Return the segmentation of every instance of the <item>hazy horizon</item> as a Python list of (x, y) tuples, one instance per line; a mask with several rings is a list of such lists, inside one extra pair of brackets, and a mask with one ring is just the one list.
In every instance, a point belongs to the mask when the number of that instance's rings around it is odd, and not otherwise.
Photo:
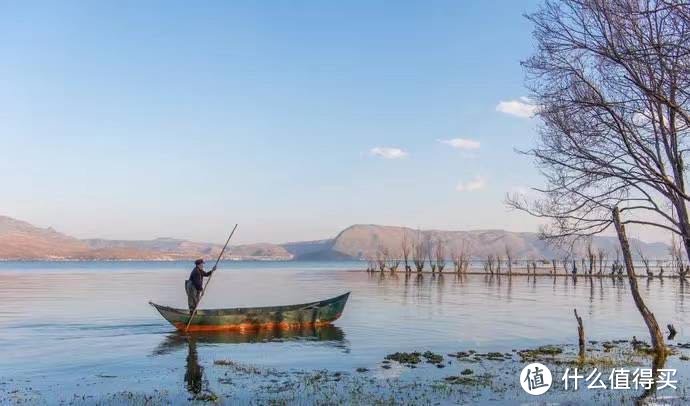
[[(431, 231), (462, 232), (485, 231), (503, 231), (519, 233), (531, 233), (535, 234), (539, 231), (522, 230), (490, 229), (486, 228), (464, 229), (432, 228), (418, 228), (401, 225), (368, 223), (357, 223), (342, 228), (331, 234), (320, 238), (306, 239), (291, 239), (279, 241), (262, 240), (260, 241), (244, 241), (238, 242), (238, 239), (233, 239), (232, 245), (257, 244), (264, 243), (280, 245), (283, 244), (326, 240), (335, 238), (341, 232), (353, 226), (368, 226), (408, 228), (412, 230)], [(147, 238), (106, 238), (98, 235), (90, 236), (84, 236), (72, 235), (56, 228), (50, 225), (40, 225), (27, 222), (32, 225), (41, 228), (50, 228), (58, 232), (81, 239), (97, 239), (127, 241), (145, 241), (157, 239), (166, 239), (187, 240), (185, 238), (173, 235), (160, 235)], [(668, 244), (668, 241), (658, 240), (647, 240), (633, 236), (632, 238), (637, 239), (646, 243), (661, 243)], [(222, 244), (224, 241), (193, 240), (189, 240), (193, 242)], [(600, 236), (612, 237), (616, 236), (610, 232), (605, 232)], [(0, 214), (0, 221), (2, 217), (11, 217)], [(25, 220), (13, 218), (15, 220), (26, 222)], [(238, 233), (242, 227), (238, 224)]]

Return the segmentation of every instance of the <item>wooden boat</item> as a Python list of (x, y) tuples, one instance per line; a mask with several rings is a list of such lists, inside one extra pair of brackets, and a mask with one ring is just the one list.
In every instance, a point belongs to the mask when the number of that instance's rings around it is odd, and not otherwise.
[[(264, 329), (284, 329), (301, 328), (307, 326), (322, 326), (330, 324), (341, 316), (350, 293), (348, 292), (344, 294), (327, 300), (295, 305), (246, 308), (214, 309), (198, 309), (187, 331), (213, 331), (230, 330), (238, 331)], [(179, 330), (184, 331), (190, 317), (190, 312), (185, 309), (177, 309), (148, 302), (169, 322)]]

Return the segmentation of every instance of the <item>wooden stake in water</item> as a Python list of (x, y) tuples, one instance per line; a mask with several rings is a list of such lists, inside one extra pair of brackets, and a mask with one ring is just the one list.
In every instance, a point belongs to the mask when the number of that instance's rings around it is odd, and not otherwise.
[[(191, 315), (185, 328), (186, 333), (193, 319), (197, 312), (197, 310), (213, 276), (216, 272), (214, 270), (209, 277), (202, 291), (200, 298)], [(228, 238), (215, 263), (214, 268), (216, 268), (224, 253), (229, 243), (229, 242), (238, 226), (236, 223), (230, 234)]]

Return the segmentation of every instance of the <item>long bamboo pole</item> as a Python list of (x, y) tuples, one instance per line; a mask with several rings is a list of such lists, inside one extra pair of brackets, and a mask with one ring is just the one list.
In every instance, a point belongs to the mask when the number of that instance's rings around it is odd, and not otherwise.
[[(202, 291), (200, 298), (191, 315), (185, 328), (186, 333), (191, 323), (197, 312), (197, 310), (213, 276), (215, 274), (215, 270), (209, 277)], [(236, 223), (230, 234), (228, 238), (215, 263), (214, 268), (216, 268), (224, 253), (228, 245), (230, 240), (235, 232), (238, 226)]]

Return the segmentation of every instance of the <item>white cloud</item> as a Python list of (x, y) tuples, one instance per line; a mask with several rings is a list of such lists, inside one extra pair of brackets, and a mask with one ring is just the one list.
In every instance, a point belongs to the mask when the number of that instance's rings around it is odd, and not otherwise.
[(515, 116), (523, 118), (531, 118), (536, 114), (538, 110), (538, 106), (534, 104), (526, 97), (522, 97), (518, 100), (500, 101), (496, 107), (496, 111)]
[(459, 138), (452, 138), (454, 139), (442, 140), (438, 140), (439, 142), (450, 146), (457, 149), (464, 150), (474, 150), (480, 148), (480, 142), (475, 140)]
[(370, 155), (380, 157), (386, 159), (398, 159), (406, 157), (408, 154), (407, 152), (399, 148), (391, 147), (374, 147), (369, 151)]
[(461, 182), (456, 186), (456, 190), (462, 192), (467, 192), (476, 191), (482, 189), (486, 186), (486, 179), (481, 176), (475, 176), (472, 180), (465, 182)]

